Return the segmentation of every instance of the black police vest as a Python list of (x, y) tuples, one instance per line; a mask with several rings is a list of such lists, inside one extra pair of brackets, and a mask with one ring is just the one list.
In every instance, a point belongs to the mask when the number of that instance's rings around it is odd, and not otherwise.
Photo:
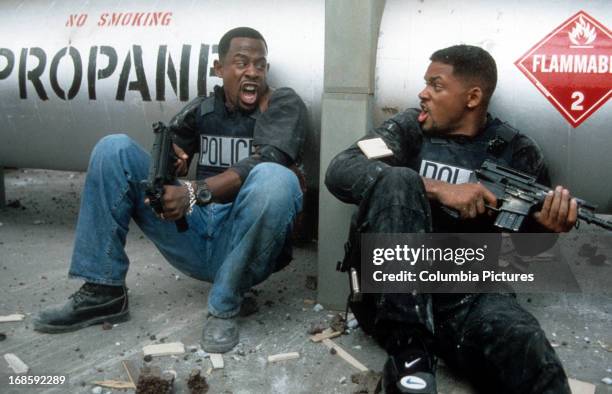
[[(468, 183), (472, 171), (479, 168), (486, 159), (491, 160), (505, 166), (512, 167), (512, 141), (520, 133), (516, 130), (496, 119), (488, 122), (487, 128), (480, 134), (473, 138), (458, 137), (446, 138), (438, 138), (424, 134), (420, 153), (410, 165), (411, 168), (418, 172), (421, 176), (454, 184)], [(432, 207), (432, 219), (435, 232), (489, 232), (492, 227), (489, 217), (483, 217), (471, 220), (456, 220), (443, 211), (436, 208), (435, 203)]]
[(409, 166), (422, 176), (455, 184), (468, 182), (470, 175), (474, 169), (478, 169), (487, 158), (504, 166), (511, 166), (512, 155), (511, 142), (520, 133), (497, 119), (490, 122), (487, 128), (479, 135), (473, 138), (458, 137), (444, 138), (434, 137), (424, 134), (420, 153)]
[(202, 179), (219, 174), (237, 162), (250, 156), (253, 152), (253, 139), (255, 122), (259, 114), (258, 110), (250, 114), (245, 114), (239, 111), (228, 112), (222, 99), (215, 95), (204, 100), (201, 104), (196, 123), (199, 136), (199, 158), (197, 168), (197, 178)]

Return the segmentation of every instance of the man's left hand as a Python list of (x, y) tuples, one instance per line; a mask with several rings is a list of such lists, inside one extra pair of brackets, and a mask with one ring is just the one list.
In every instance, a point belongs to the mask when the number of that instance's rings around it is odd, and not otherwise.
[(570, 197), (570, 191), (561, 186), (557, 186), (554, 191), (549, 192), (543, 203), (542, 209), (534, 214), (536, 221), (549, 231), (557, 233), (566, 232), (570, 231), (576, 225), (578, 209), (576, 200)]

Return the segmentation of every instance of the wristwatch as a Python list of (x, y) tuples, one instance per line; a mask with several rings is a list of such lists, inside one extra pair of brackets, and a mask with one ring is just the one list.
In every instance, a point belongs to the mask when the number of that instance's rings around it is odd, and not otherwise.
[(201, 206), (211, 203), (213, 198), (212, 194), (209, 189), (208, 186), (204, 180), (198, 180), (193, 183), (196, 189), (195, 192), (196, 200), (196, 205)]

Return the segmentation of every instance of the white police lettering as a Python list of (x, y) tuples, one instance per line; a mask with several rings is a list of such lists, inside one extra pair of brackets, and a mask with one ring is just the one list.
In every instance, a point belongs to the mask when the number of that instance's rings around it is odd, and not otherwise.
[(201, 135), (199, 164), (204, 166), (221, 167), (229, 167), (237, 162), (250, 156), (253, 152), (253, 142), (252, 138), (240, 137), (227, 137), (207, 135)]
[(421, 176), (454, 184), (468, 183), (472, 171), (464, 168), (452, 166), (447, 164), (426, 160), (422, 160), (419, 172)]

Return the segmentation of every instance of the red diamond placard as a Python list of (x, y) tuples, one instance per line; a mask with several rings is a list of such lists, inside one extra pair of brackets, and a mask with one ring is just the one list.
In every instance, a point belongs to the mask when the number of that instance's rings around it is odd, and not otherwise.
[(573, 127), (577, 127), (607, 101), (612, 94), (612, 35), (608, 28), (583, 11), (579, 11), (538, 43), (514, 63), (560, 112)]

